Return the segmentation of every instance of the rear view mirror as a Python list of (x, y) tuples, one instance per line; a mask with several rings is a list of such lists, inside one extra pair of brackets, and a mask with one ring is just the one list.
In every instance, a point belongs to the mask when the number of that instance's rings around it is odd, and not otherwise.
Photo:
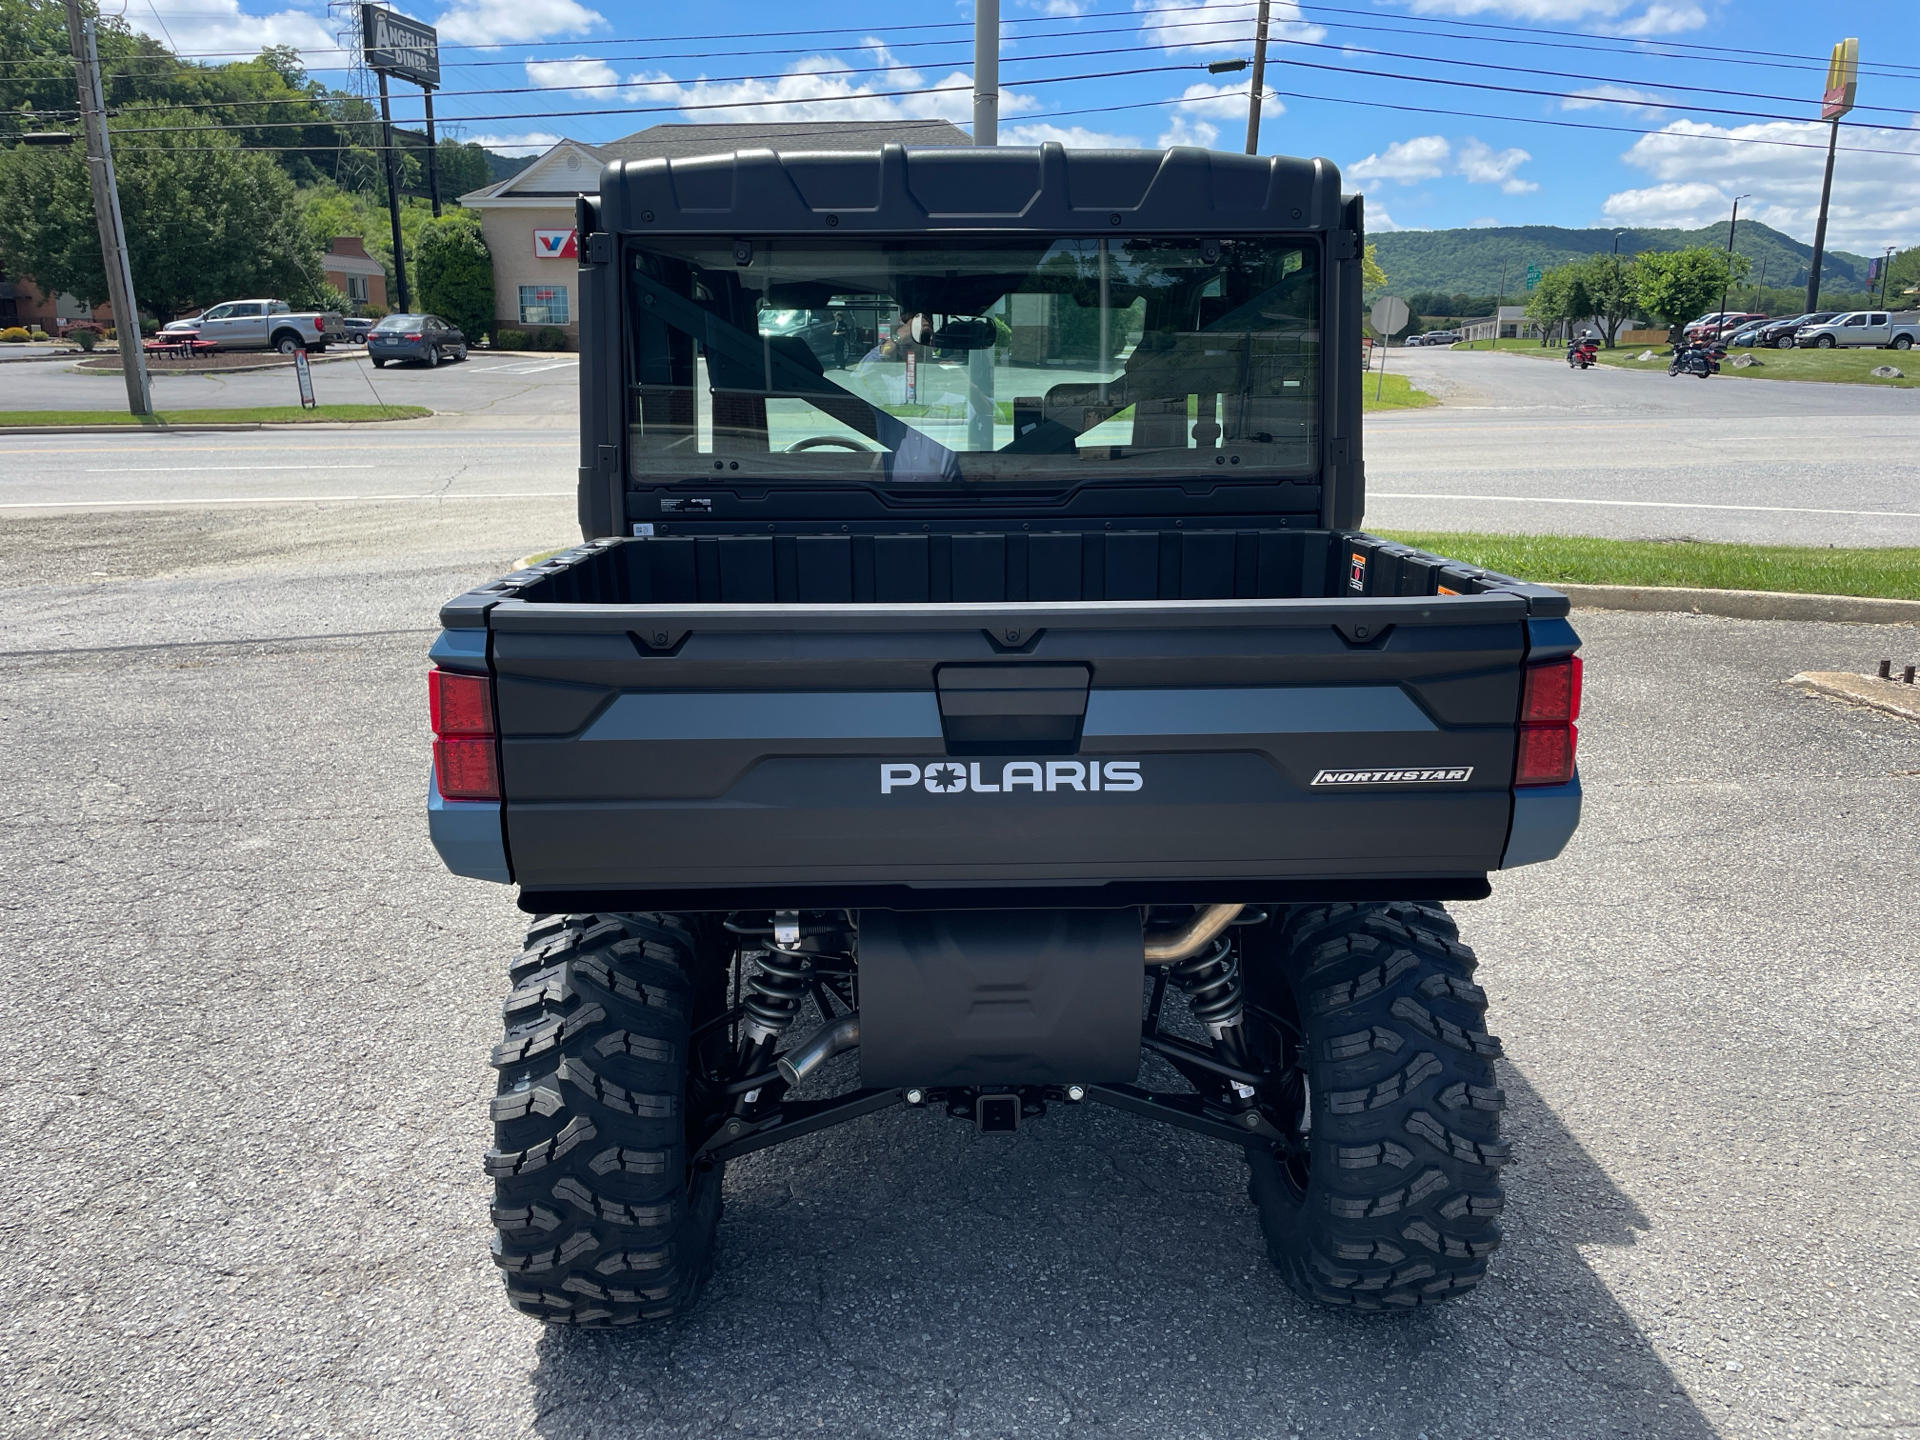
[(970, 351), (991, 349), (996, 341), (995, 327), (992, 319), (976, 317), (963, 318), (951, 318), (934, 332), (930, 343), (937, 349), (962, 350)]

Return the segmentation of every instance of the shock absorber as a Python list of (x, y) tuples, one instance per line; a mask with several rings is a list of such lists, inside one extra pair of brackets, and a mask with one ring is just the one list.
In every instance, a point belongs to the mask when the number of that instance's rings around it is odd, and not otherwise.
[[(1191, 1013), (1206, 1029), (1221, 1059), (1238, 1068), (1247, 1069), (1251, 1058), (1245, 1037), (1243, 988), (1238, 953), (1230, 939), (1223, 935), (1198, 955), (1170, 966), (1169, 973), (1188, 998)], [(1238, 1104), (1250, 1104), (1256, 1092), (1250, 1087), (1234, 1080), (1227, 1086)]]
[[(741, 1004), (743, 1019), (739, 1032), (735, 1074), (744, 1077), (759, 1075), (768, 1069), (782, 1036), (792, 1026), (802, 1007), (814, 962), (802, 951), (799, 918), (797, 912), (775, 912), (770, 935), (765, 928), (741, 926), (729, 920), (728, 927), (738, 933), (764, 935), (753, 953), (756, 963), (753, 975), (743, 978)], [(758, 1087), (735, 1098), (735, 1112), (745, 1114), (752, 1110), (761, 1093)]]

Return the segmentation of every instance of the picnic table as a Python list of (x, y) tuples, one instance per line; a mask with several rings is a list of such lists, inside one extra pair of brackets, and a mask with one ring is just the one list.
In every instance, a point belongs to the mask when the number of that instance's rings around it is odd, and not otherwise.
[(190, 358), (199, 354), (210, 354), (218, 348), (215, 343), (189, 335), (175, 337), (157, 337), (143, 342), (143, 347), (149, 354), (174, 358)]

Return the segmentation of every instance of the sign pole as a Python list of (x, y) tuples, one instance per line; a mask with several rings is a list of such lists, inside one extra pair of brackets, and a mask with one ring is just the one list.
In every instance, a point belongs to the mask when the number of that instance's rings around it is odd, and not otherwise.
[(441, 218), (442, 209), (437, 168), (437, 146), (431, 86), (422, 86), (425, 114), (425, 126), (427, 141), (427, 167), (432, 214), (435, 219)]
[(1245, 152), (1249, 155), (1259, 154), (1259, 136), (1270, 19), (1269, 0), (1259, 0), (1258, 5), (1249, 99), (1249, 113)]
[(975, 36), (972, 141), (975, 146), (997, 146), (999, 55), (1001, 35), (999, 0), (976, 0), (976, 32)]
[(378, 70), (377, 75), (390, 218), (392, 251), (400, 309), (404, 313), (412, 310), (406, 275), (400, 217), (399, 176), (392, 131), (387, 76), (385, 70)]
[(1831, 121), (1830, 136), (1806, 292), (1806, 308), (1809, 313), (1817, 310), (1839, 125), (1842, 118), (1854, 105), (1857, 86), (1858, 41), (1855, 37), (1836, 43), (1831, 54), (1826, 86), (1822, 99), (1822, 118)]

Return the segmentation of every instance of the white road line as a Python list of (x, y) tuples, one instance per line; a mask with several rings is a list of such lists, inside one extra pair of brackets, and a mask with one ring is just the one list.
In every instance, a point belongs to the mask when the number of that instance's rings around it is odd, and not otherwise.
[(12, 502), (0, 503), (0, 510), (102, 508), (143, 508), (163, 506), (336, 503), (372, 503), (549, 498), (575, 498), (575, 490), (564, 491), (487, 493), (218, 497), (89, 501), (70, 501)]
[(1898, 512), (1800, 507), (1736, 505), (1686, 502), (1660, 502), (1606, 499), (1591, 499), (1462, 494), (1370, 492), (1369, 500), (1406, 500), (1577, 505), (1644, 508), (1658, 508), (1786, 514), (1806, 514), (1886, 518), (1920, 519), (1920, 512)]
[(276, 465), (236, 465), (172, 467), (124, 466), (89, 469), (83, 472), (87, 474), (130, 474), (185, 473), (194, 474), (228, 472), (297, 472), (343, 470), (369, 470), (380, 467), (373, 464), (360, 464)]

